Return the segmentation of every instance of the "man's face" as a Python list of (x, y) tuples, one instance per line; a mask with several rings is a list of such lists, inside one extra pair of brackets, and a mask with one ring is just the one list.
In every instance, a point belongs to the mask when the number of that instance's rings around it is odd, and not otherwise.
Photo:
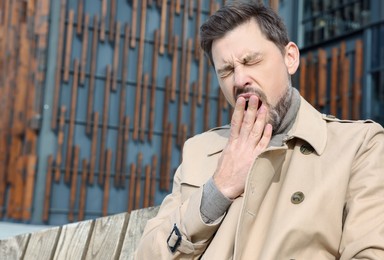
[(240, 25), (227, 33), (221, 38), (213, 41), (212, 48), (212, 55), (215, 68), (220, 86), (227, 100), (234, 106), (236, 100), (240, 95), (247, 99), (252, 95), (256, 94), (264, 105), (266, 105), (269, 112), (275, 107), (286, 93), (290, 85), (290, 78), (289, 74), (293, 74), (296, 70), (289, 69), (291, 58), (288, 51), (284, 55), (274, 43), (266, 39), (260, 30), (255, 20), (251, 20)]

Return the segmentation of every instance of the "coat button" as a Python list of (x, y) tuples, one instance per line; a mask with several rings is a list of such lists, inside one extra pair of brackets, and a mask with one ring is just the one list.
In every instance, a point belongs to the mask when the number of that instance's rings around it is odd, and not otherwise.
[(314, 151), (313, 147), (307, 144), (303, 144), (300, 148), (300, 152), (305, 155), (308, 155), (314, 152)]
[(299, 192), (295, 192), (291, 197), (291, 202), (294, 204), (299, 204), (303, 201), (305, 197), (303, 193), (304, 192), (297, 191)]

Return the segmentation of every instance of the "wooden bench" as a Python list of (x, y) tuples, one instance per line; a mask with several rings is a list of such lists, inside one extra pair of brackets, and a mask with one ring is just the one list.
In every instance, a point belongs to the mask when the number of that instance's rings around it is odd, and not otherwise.
[(61, 259), (98, 259), (102, 260), (117, 259), (133, 259), (133, 253), (137, 245), (147, 221), (157, 214), (159, 207), (152, 207), (132, 211), (131, 213), (123, 213), (87, 221), (77, 222), (32, 233), (20, 235), (3, 240), (0, 240), (0, 259), (24, 259), (28, 260)]

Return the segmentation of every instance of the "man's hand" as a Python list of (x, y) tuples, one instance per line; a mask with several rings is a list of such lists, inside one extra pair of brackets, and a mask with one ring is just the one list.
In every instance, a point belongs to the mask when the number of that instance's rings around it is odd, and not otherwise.
[(245, 111), (245, 105), (246, 101), (243, 97), (239, 97), (236, 102), (234, 111), (231, 122), (230, 136), (227, 144), (219, 160), (217, 169), (213, 177), (215, 183), (218, 189), (228, 198), (233, 199), (241, 195), (244, 191), (247, 175), (254, 161), (267, 147), (272, 135), (272, 126), (266, 123), (267, 117), (267, 109), (263, 103), (258, 110), (259, 99), (256, 95), (252, 95), (249, 100), (248, 107)]

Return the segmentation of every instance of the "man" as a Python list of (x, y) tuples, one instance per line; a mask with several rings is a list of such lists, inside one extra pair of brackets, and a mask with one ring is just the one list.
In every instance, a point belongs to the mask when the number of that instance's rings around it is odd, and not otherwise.
[(182, 163), (175, 174), (172, 194), (165, 198), (157, 216), (148, 222), (136, 253), (137, 259), (315, 259), (384, 259), (384, 132), (381, 126), (370, 121), (343, 121), (321, 114), (305, 101), (291, 85), (291, 76), (297, 71), (299, 64), (299, 51), (297, 46), (288, 40), (287, 32), (280, 18), (268, 8), (251, 3), (235, 3), (222, 7), (201, 26), (201, 46), (211, 60), (216, 72), (220, 86), (226, 98), (235, 107), (230, 126), (217, 128), (189, 139), (184, 146)]

